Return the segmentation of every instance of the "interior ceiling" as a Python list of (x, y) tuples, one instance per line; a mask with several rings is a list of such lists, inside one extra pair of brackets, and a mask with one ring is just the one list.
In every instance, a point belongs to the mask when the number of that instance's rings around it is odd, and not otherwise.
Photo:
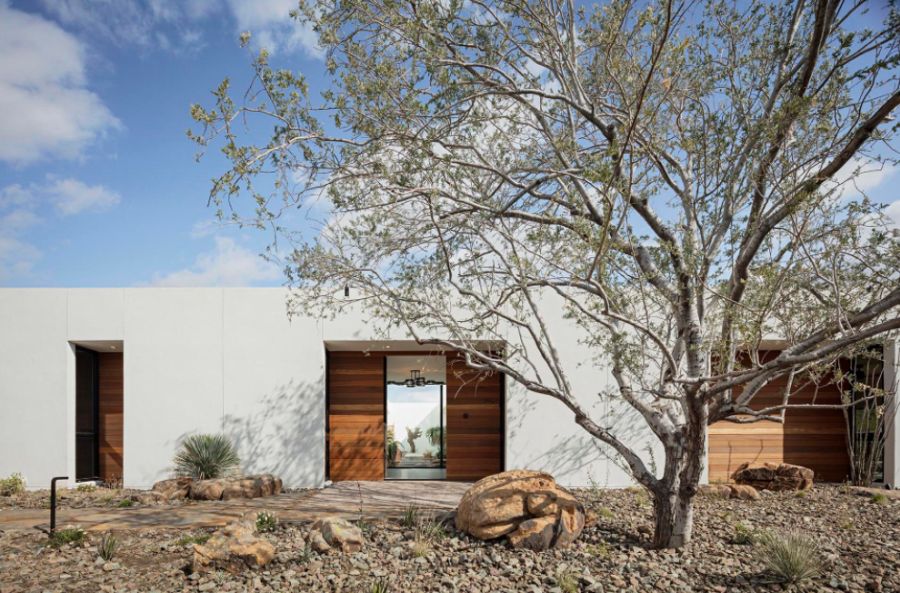
[(420, 356), (387, 356), (386, 381), (396, 383), (401, 383), (410, 377), (411, 370), (418, 370), (426, 380), (442, 383), (446, 383), (446, 358), (441, 355), (424, 355)]
[(122, 340), (73, 340), (70, 343), (87, 349), (102, 353), (115, 352), (122, 352), (124, 349), (124, 344)]

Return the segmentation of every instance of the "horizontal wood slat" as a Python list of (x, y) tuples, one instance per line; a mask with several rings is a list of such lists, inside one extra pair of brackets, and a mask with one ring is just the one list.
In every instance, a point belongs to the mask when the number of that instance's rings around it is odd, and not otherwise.
[(447, 357), (447, 480), (472, 481), (502, 471), (504, 463), (503, 456), (504, 413), (502, 383), (502, 376), (498, 373), (481, 373), (466, 366), (463, 358), (449, 353)]
[[(771, 421), (762, 421), (750, 424), (739, 424), (728, 422), (719, 422), (709, 426), (709, 481), (727, 481), (737, 467), (746, 462), (753, 464), (769, 463), (790, 463), (809, 467), (815, 471), (817, 481), (843, 481), (849, 473), (849, 460), (846, 447), (846, 430), (843, 412), (838, 409), (821, 409), (797, 410), (787, 409), (784, 424)], [(817, 388), (799, 383), (796, 378), (794, 385), (802, 385), (801, 389), (790, 400), (792, 404), (809, 403), (833, 404), (840, 403), (840, 391), (835, 384)], [(783, 377), (770, 382), (752, 401), (751, 407), (759, 409), (781, 403), (787, 379)]]
[(99, 353), (98, 357), (99, 425), (99, 472), (102, 479), (108, 482), (121, 479), (123, 475), (124, 451), (124, 407), (123, 402), (124, 390), (123, 353)]

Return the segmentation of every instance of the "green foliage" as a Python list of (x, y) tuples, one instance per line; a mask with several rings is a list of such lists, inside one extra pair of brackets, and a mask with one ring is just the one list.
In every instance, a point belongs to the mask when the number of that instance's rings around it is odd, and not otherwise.
[(117, 550), (119, 542), (115, 535), (111, 533), (107, 533), (102, 537), (98, 547), (98, 555), (104, 560), (108, 562), (113, 560)]
[(604, 541), (599, 542), (594, 544), (589, 545), (586, 550), (590, 555), (600, 559), (606, 559), (610, 554), (610, 547), (608, 543)]
[(256, 528), (258, 532), (265, 533), (274, 531), (278, 523), (276, 515), (268, 511), (262, 511), (257, 514), (256, 521)]
[(764, 532), (756, 538), (757, 555), (763, 566), (771, 572), (781, 581), (785, 583), (794, 584), (813, 578), (821, 574), (823, 567), (818, 547), (811, 539), (798, 532), (781, 533), (769, 532)]
[(92, 483), (81, 483), (77, 485), (76, 490), (79, 492), (90, 493), (96, 491), (97, 489), (96, 485)]
[(604, 519), (612, 519), (615, 515), (612, 510), (607, 507), (603, 506), (598, 508), (597, 512), (598, 516)]
[(128, 498), (124, 498), (118, 502), (116, 506), (122, 508), (128, 508), (133, 507), (135, 503), (132, 499)]
[(418, 523), (420, 512), (420, 508), (414, 505), (409, 505), (404, 510), (401, 519), (401, 524), (408, 528), (414, 528)]
[(380, 578), (371, 583), (369, 588), (368, 593), (391, 593), (391, 588), (390, 583), (386, 578)]
[(297, 561), (302, 564), (307, 564), (312, 559), (314, 555), (314, 551), (311, 545), (306, 541), (302, 550), (298, 554)]
[(81, 528), (76, 526), (69, 526), (55, 531), (50, 535), (49, 544), (53, 547), (60, 547), (67, 544), (79, 545), (84, 542), (86, 535), (85, 531)]
[(0, 479), (0, 496), (10, 496), (21, 493), (25, 491), (25, 481), (21, 473), (14, 473), (8, 477)]
[(189, 436), (183, 440), (181, 446), (174, 459), (176, 475), (190, 477), (197, 479), (210, 479), (224, 477), (234, 473), (239, 469), (240, 460), (234, 447), (228, 438), (223, 435), (199, 434)]
[(883, 505), (887, 504), (890, 500), (888, 496), (882, 493), (874, 493), (871, 498), (871, 503), (878, 505)]
[(758, 536), (757, 530), (739, 522), (734, 525), (734, 532), (731, 539), (731, 543), (738, 545), (752, 545), (756, 540)]
[(195, 544), (201, 545), (206, 543), (210, 538), (212, 534), (204, 533), (199, 534), (186, 534), (174, 541), (175, 545), (180, 546), (194, 545)]
[(578, 578), (574, 571), (568, 568), (562, 568), (556, 573), (555, 578), (558, 586), (562, 593), (578, 593), (579, 589), (578, 582)]

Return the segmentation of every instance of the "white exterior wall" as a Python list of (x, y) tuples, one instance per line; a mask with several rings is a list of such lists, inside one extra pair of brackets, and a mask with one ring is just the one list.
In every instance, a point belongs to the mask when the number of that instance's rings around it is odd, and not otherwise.
[(324, 350), (321, 323), (307, 319), (287, 320), (283, 289), (138, 288), (130, 289), (0, 289), (0, 477), (22, 471), (30, 488), (47, 487), (52, 476), (74, 474), (74, 342), (121, 341), (124, 355), (124, 483), (141, 489), (170, 474), (171, 460), (179, 439), (193, 432), (225, 432), (236, 442), (246, 472), (274, 471), (290, 486), (320, 486), (324, 480)]
[[(31, 487), (47, 487), (53, 475), (75, 475), (74, 434), (75, 370), (74, 342), (119, 341), (124, 355), (124, 485), (142, 488), (170, 475), (172, 457), (180, 438), (195, 432), (224, 432), (236, 442), (246, 472), (276, 472), (289, 487), (320, 487), (325, 479), (325, 342), (385, 339), (357, 312), (326, 321), (286, 316), (286, 290), (274, 288), (132, 288), (124, 289), (0, 289), (0, 477), (22, 471)], [(505, 467), (551, 471), (563, 485), (620, 487), (634, 483), (615, 455), (574, 423), (573, 414), (560, 402), (527, 391), (508, 378), (506, 385)], [(544, 307), (557, 315), (546, 319), (579, 400), (595, 421), (609, 427), (652, 465), (662, 466), (661, 446), (633, 409), (597, 395), (613, 385), (609, 370), (589, 358), (589, 351), (579, 344), (577, 328), (562, 316), (563, 307)], [(900, 470), (900, 413), (895, 417), (886, 454), (888, 482), (896, 486)], [(896, 384), (897, 345), (889, 351), (886, 380)]]

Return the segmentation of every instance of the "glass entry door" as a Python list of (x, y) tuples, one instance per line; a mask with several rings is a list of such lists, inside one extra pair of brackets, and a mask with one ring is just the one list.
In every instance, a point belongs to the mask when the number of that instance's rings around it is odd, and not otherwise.
[[(444, 479), (446, 475), (446, 398), (443, 372), (436, 378), (428, 377), (421, 358), (439, 358), (442, 362), (444, 357), (401, 357), (388, 357), (388, 380), (386, 386), (386, 436), (386, 479)], [(390, 359), (414, 359), (402, 361)], [(409, 368), (418, 364), (421, 368)]]

